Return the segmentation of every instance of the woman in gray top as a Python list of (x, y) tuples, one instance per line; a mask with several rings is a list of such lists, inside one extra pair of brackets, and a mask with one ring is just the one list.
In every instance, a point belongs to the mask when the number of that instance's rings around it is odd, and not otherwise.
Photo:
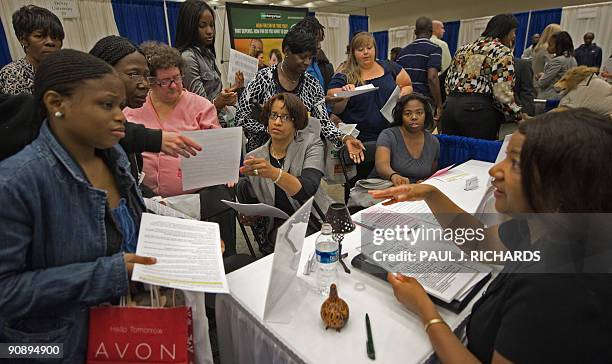
[(175, 47), (179, 49), (186, 63), (183, 75), (183, 83), (186, 89), (201, 96), (206, 98), (214, 104), (219, 114), (225, 110), (226, 106), (235, 105), (237, 98), (236, 89), (243, 87), (244, 79), (241, 72), (236, 72), (236, 85), (228, 89), (222, 89), (221, 74), (215, 62), (216, 57), (214, 45), (215, 39), (215, 22), (213, 9), (202, 0), (188, 0), (182, 4), (178, 15), (175, 42)]
[(433, 124), (433, 113), (426, 97), (416, 93), (401, 97), (393, 111), (393, 122), (390, 128), (383, 130), (378, 137), (375, 158), (375, 168), (377, 175), (381, 178), (390, 180), (396, 186), (417, 182), (427, 178), (436, 171), (440, 152), (439, 141), (425, 129), (426, 122)]
[(560, 99), (562, 95), (555, 90), (554, 84), (561, 79), (568, 70), (577, 66), (577, 63), (574, 57), (574, 49), (571, 37), (567, 32), (563, 31), (552, 36), (549, 42), (549, 53), (556, 54), (554, 58), (547, 63), (544, 69), (544, 74), (536, 81), (534, 86), (538, 89), (537, 98), (541, 99), (554, 100)]

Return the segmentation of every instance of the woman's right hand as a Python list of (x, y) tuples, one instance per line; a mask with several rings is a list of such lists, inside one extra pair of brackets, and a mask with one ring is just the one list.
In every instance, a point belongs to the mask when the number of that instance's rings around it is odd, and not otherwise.
[(397, 186), (410, 184), (410, 183), (409, 179), (398, 174), (394, 174), (390, 179), (394, 186)]
[(213, 103), (217, 109), (217, 110), (221, 110), (225, 108), (227, 106), (233, 105), (236, 103), (237, 99), (237, 93), (231, 89), (223, 89), (217, 96), (213, 101)]
[(372, 190), (368, 192), (374, 199), (383, 200), (389, 200), (384, 202), (383, 201), (383, 206), (405, 201), (415, 201), (426, 200), (438, 188), (425, 184), (405, 184), (402, 185), (382, 190)]
[(131, 277), (134, 268), (134, 264), (138, 264), (149, 265), (155, 264), (157, 260), (153, 257), (145, 257), (130, 253), (124, 253), (124, 261), (129, 277)]

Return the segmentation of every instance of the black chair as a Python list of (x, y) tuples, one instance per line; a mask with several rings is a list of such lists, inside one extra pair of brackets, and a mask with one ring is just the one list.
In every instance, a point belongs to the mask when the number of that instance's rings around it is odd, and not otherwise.
[(364, 155), (365, 158), (363, 162), (357, 165), (357, 175), (349, 180), (348, 173), (348, 167), (355, 165), (349, 154), (347, 147), (344, 145), (339, 152), (339, 157), (345, 180), (344, 187), (344, 193), (345, 203), (347, 203), (349, 198), (350, 189), (355, 186), (356, 182), (362, 179), (367, 179), (371, 172), (375, 167), (375, 163), (376, 141), (371, 141), (367, 142), (362, 142), (365, 148)]

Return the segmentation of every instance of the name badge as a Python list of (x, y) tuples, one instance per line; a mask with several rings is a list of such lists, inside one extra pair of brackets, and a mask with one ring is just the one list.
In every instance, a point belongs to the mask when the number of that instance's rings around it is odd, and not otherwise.
[(464, 188), (466, 191), (478, 189), (478, 177), (476, 176), (474, 176), (469, 178), (465, 181), (465, 188)]

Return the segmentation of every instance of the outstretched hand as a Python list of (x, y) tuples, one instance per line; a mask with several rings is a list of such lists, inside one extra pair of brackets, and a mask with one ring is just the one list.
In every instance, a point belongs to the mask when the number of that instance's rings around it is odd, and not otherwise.
[(372, 196), (372, 198), (380, 200), (389, 200), (382, 203), (384, 205), (390, 205), (398, 202), (409, 201), (416, 201), (425, 200), (436, 187), (424, 184), (406, 184), (398, 186), (389, 188), (382, 190), (372, 190), (367, 192)]
[(163, 131), (162, 134), (162, 141), (161, 152), (162, 152), (173, 157), (177, 157), (180, 155), (188, 159), (191, 155), (195, 156), (197, 152), (202, 150), (202, 148), (199, 144), (187, 137), (179, 134), (175, 132)]

